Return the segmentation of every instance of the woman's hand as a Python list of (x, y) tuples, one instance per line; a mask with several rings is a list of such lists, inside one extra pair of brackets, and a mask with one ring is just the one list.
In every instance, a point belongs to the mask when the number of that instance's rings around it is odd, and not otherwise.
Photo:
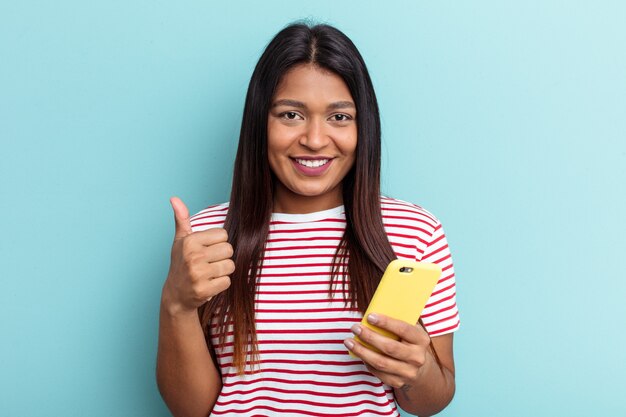
[(411, 325), (402, 321), (378, 314), (371, 314), (367, 317), (369, 323), (399, 336), (400, 340), (397, 341), (381, 335), (366, 327), (356, 323), (351, 329), (361, 340), (378, 349), (381, 353), (376, 352), (366, 347), (354, 339), (346, 339), (344, 342), (347, 348), (363, 360), (369, 370), (383, 382), (391, 387), (404, 389), (417, 385), (425, 365), (433, 363), (428, 361), (430, 338), (427, 332), (419, 325)]
[(228, 236), (225, 229), (215, 228), (199, 232), (192, 232), (188, 209), (180, 199), (175, 197), (170, 200), (174, 211), (175, 221), (175, 235), (171, 253), (171, 262), (169, 272), (162, 291), (162, 304), (170, 314), (196, 313), (197, 308), (214, 296), (227, 289), (230, 285), (229, 275), (233, 273), (235, 268), (234, 263), (231, 258), (233, 254), (233, 248), (228, 242)]

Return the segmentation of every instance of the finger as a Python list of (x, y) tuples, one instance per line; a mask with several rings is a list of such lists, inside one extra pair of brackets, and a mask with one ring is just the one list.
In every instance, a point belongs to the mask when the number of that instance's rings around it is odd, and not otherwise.
[(420, 326), (407, 323), (401, 320), (396, 319), (380, 314), (369, 314), (367, 318), (368, 323), (377, 327), (388, 331), (398, 336), (402, 340), (412, 344), (420, 345), (424, 346), (430, 344), (430, 337), (426, 331)]
[(216, 262), (227, 259), (231, 259), (233, 255), (233, 249), (231, 244), (227, 242), (221, 242), (223, 243), (218, 243), (205, 248), (204, 249), (206, 256), (206, 262)]
[(192, 230), (189, 218), (189, 211), (185, 204), (177, 197), (172, 197), (170, 200), (174, 213), (175, 221), (175, 240), (185, 237), (192, 234)]
[(211, 278), (230, 275), (235, 271), (235, 265), (232, 259), (226, 259), (221, 261), (215, 262), (209, 264), (210, 274)]
[(393, 374), (391, 374), (376, 370), (376, 369), (369, 365), (366, 365), (366, 367), (369, 371), (371, 373), (380, 379), (384, 383), (394, 388), (400, 388), (406, 385), (403, 378)]
[(366, 347), (354, 339), (350, 338), (344, 341), (345, 346), (355, 355), (362, 359), (365, 364), (382, 373), (397, 376), (401, 376), (404, 369), (410, 366), (409, 364), (374, 351)]
[(216, 295), (229, 288), (231, 282), (230, 277), (226, 276), (221, 276), (205, 281), (201, 284), (199, 286), (196, 292), (196, 296), (198, 297), (198, 301), (203, 301), (208, 299)]
[(192, 240), (194, 245), (200, 245), (208, 247), (209, 246), (228, 241), (228, 235), (225, 229), (221, 228), (213, 228), (193, 233), (193, 237)]
[(217, 277), (231, 275), (235, 269), (235, 265), (231, 258), (212, 263), (206, 262), (202, 262), (202, 259), (198, 258), (190, 267), (190, 275), (193, 282), (197, 283), (213, 279)]
[(355, 324), (351, 329), (354, 334), (357, 335), (359, 340), (383, 353), (385, 355), (397, 359), (406, 361), (412, 358), (414, 348), (419, 346), (417, 346), (401, 342), (380, 334), (373, 330), (359, 324)]

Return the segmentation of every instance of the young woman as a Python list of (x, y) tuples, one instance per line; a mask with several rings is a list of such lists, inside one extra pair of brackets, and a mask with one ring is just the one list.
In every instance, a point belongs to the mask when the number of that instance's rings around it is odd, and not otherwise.
[[(450, 402), (455, 389), (452, 335), (459, 325), (452, 262), (441, 223), (420, 206), (380, 196), (380, 122), (376, 98), (367, 69), (355, 45), (342, 33), (331, 26), (294, 24), (279, 32), (266, 48), (253, 73), (246, 98), (230, 202), (209, 207), (191, 218), (181, 199), (171, 198), (176, 224), (170, 269), (162, 294), (157, 372), (158, 387), (174, 416), (250, 416), (267, 415), (296, 416), (399, 416), (397, 405), (408, 412), (422, 416), (436, 414)], [(401, 337), (399, 341), (386, 338), (358, 325), (387, 263), (396, 258), (438, 263), (444, 271), (418, 323), (411, 325), (379, 314), (369, 315), (368, 321)], [(356, 341), (354, 335), (380, 350), (379, 354)]]

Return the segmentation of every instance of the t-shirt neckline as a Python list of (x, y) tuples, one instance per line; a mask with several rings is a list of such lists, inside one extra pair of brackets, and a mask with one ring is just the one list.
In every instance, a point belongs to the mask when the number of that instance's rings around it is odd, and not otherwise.
[(271, 217), (271, 221), (276, 221), (296, 223), (301, 223), (317, 221), (325, 219), (330, 218), (336, 217), (343, 218), (344, 214), (344, 204), (336, 207), (320, 211), (315, 212), (298, 214), (284, 213), (272, 213)]

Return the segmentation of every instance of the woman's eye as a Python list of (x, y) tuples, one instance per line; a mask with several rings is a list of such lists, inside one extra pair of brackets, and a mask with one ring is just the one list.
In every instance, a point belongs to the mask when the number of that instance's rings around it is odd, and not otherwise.
[(286, 112), (282, 114), (282, 118), (283, 117), (289, 120), (295, 120), (298, 118), (298, 114), (294, 112)]
[(344, 114), (337, 114), (332, 116), (334, 122), (335, 121), (341, 122), (345, 121), (350, 120), (349, 116), (348, 116)]

